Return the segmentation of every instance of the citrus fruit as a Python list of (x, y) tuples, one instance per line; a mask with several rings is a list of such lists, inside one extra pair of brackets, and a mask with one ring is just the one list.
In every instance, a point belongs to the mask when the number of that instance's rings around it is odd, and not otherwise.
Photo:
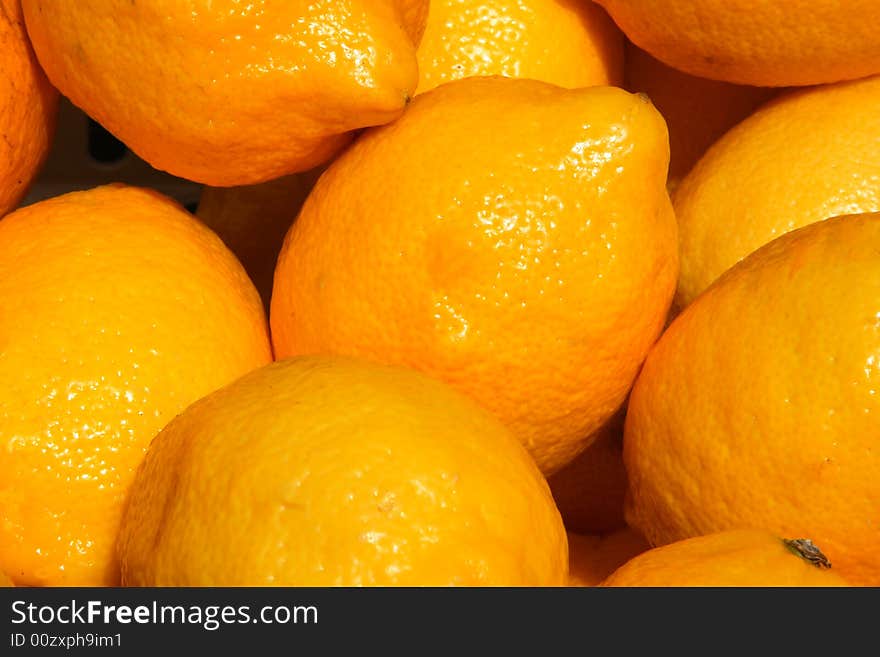
[(548, 483), (565, 525), (569, 531), (587, 535), (607, 533), (625, 526), (624, 511), (624, 500), (627, 487), (627, 480), (622, 455), (622, 436), (623, 414), (619, 412), (605, 425), (594, 434), (593, 442), (571, 462), (548, 478)]
[(719, 140), (676, 189), (673, 199), (680, 227), (681, 274), (676, 301), (681, 307), (691, 301), (725, 270), (762, 245), (792, 229), (837, 215), (880, 211), (880, 111), (880, 76), (862, 80), (788, 92), (769, 102)]
[(651, 548), (644, 539), (636, 530), (626, 527), (605, 535), (584, 535), (568, 532), (569, 562), (569, 573), (568, 586), (583, 587), (597, 586), (619, 567), (637, 555)]
[(536, 79), (569, 88), (597, 85), (620, 85), (623, 77), (623, 36), (602, 8), (592, 2), (581, 0), (431, 0), (426, 29), (417, 52), (420, 82), (416, 92), (423, 92), (449, 81), (472, 76), (503, 75), (509, 77)]
[(0, 587), (4, 587), (6, 588), (15, 586), (12, 582), (4, 573), (0, 572)]
[(323, 168), (319, 168), (304, 173), (294, 174), (263, 183), (248, 186), (228, 187), (203, 187), (196, 213), (197, 217), (216, 233), (238, 258), (254, 283), (268, 312), (276, 261), (285, 235)]
[(146, 3), (127, 0), (79, 0), (72, 2), (25, 0), (23, 7), (31, 42), (48, 77), (64, 94), (154, 167), (198, 182), (221, 186), (253, 184), (312, 168), (329, 158), (349, 140), (348, 131), (393, 120), (401, 113), (419, 81), (415, 44), (426, 19), (428, 0), (348, 0), (342, 4), (328, 0), (254, 0), (245, 4), (235, 0), (154, 0)]
[(0, 0), (0, 112), (0, 212), (0, 218), (14, 208), (23, 197), (47, 156), (55, 128), (59, 94), (48, 82), (31, 49), (26, 32), (19, 0)]
[(767, 86), (811, 85), (858, 78), (880, 72), (880, 41), (876, 37), (876, 26), (880, 21), (880, 5), (873, 0), (842, 2), (834, 0), (665, 0), (597, 0), (607, 11), (631, 41), (668, 65), (694, 75), (741, 84)]
[(644, 356), (663, 326), (677, 274), (677, 230), (665, 189), (669, 145), (663, 119), (646, 99), (609, 86), (568, 90), (540, 81), (479, 76), (455, 81), (415, 97), (405, 114), (393, 124), (365, 132), (320, 178), (286, 237), (276, 270), (271, 309), (272, 340), (278, 357), (314, 353), (334, 353), (416, 368), (457, 387), (495, 414), (524, 442), (546, 475), (562, 467), (588, 446), (592, 434), (621, 407)]
[(217, 237), (174, 202), (154, 192), (119, 184), (65, 195), (18, 209), (0, 222), (0, 432), (0, 567), (22, 585), (93, 585), (119, 582), (113, 547), (125, 494), (148, 444), (163, 425), (193, 401), (272, 359), (265, 317), (256, 291), (238, 262)]
[(564, 529), (543, 477), (522, 446), (495, 418), (449, 387), (414, 371), (327, 356), (287, 359), (259, 369), (189, 407), (155, 438), (138, 472), (118, 537), (124, 585), (218, 586), (503, 585), (562, 585), (567, 577), (567, 544)]
[(710, 146), (731, 128), (751, 114), (756, 108), (778, 93), (779, 89), (735, 84), (694, 76), (669, 67), (628, 41), (626, 51), (625, 86), (628, 91), (645, 93), (664, 117), (668, 126), (670, 142), (670, 156), (669, 179), (672, 188), (689, 171)]
[(599, 585), (609, 587), (846, 587), (848, 583), (832, 569), (831, 564), (816, 545), (808, 539), (783, 539), (763, 530), (741, 529), (695, 537), (646, 551), (625, 563)]
[(626, 519), (655, 545), (733, 528), (763, 527), (781, 536), (811, 538), (820, 545), (840, 574), (853, 584), (880, 585), (880, 523), (876, 522), (880, 501), (880, 396), (876, 395), (880, 378), (880, 213), (832, 218), (795, 230), (769, 243), (726, 272), (675, 319), (647, 358), (629, 400), (624, 439), (624, 459), (630, 484)]

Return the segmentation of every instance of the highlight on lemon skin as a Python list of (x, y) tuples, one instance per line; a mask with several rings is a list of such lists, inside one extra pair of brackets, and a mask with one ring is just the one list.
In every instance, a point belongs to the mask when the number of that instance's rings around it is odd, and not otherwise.
[(880, 114), (874, 110), (880, 102), (880, 75), (855, 81), (788, 91), (768, 102), (718, 140), (679, 184), (673, 196), (680, 234), (681, 271), (675, 303), (684, 308), (725, 271), (763, 245), (796, 228), (839, 215), (880, 211), (880, 185), (873, 165), (880, 133)]
[(411, 367), (449, 383), (496, 415), (522, 441), (547, 476), (566, 465), (593, 441), (598, 430), (620, 408), (650, 346), (660, 334), (671, 300), (678, 270), (677, 228), (665, 186), (669, 154), (665, 120), (646, 99), (609, 86), (569, 90), (538, 81), (495, 76), (459, 79), (416, 96), (405, 114), (392, 125), (368, 130), (323, 173), (287, 235), (276, 267), (270, 315), (276, 357), (329, 352)]
[(135, 479), (119, 532), (117, 548), (124, 586), (350, 586), (358, 585), (563, 586), (568, 574), (567, 536), (545, 481), (524, 448), (494, 417), (446, 385), (414, 371), (331, 356), (312, 356), (283, 360), (257, 370), (192, 405), (163, 429), (152, 443)]
[(215, 186), (254, 184), (321, 165), (347, 144), (353, 130), (392, 121), (400, 115), (419, 81), (415, 47), (424, 27), (429, 0), (349, 0), (344, 3), (304, 0), (238, 2), (234, 0), (153, 0), (149, 3), (126, 0), (79, 0), (75, 2), (24, 0), (23, 7), (30, 38), (43, 69), (61, 92), (153, 166), (180, 177)]
[(880, 0), (0, 0), (0, 592), (10, 587), (880, 587)]
[(256, 291), (241, 266), (219, 239), (175, 202), (154, 191), (122, 185), (111, 185), (63, 195), (18, 209), (0, 221), (0, 432), (0, 571), (14, 575), (17, 584), (29, 586), (89, 586), (118, 584), (119, 574), (113, 548), (125, 495), (148, 444), (165, 423), (195, 400), (272, 359), (266, 320)]
[(448, 82), (467, 77), (497, 75), (538, 80), (569, 88), (603, 85), (620, 86), (623, 80), (624, 40), (621, 33), (601, 7), (587, 0), (431, 0), (426, 30), (418, 50), (419, 80), (418, 94)]

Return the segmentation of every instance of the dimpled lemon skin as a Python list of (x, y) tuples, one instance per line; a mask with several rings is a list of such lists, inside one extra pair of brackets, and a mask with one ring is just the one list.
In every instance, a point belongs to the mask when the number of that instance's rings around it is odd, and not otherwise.
[(876, 26), (880, 21), (880, 3), (873, 0), (656, 0), (597, 0), (607, 11), (631, 41), (668, 65), (694, 75), (739, 84), (765, 86), (804, 86), (859, 78), (880, 72), (880, 42), (877, 38)]
[(276, 268), (270, 317), (276, 356), (335, 353), (413, 367), (454, 385), (500, 418), (523, 441), (547, 476), (565, 465), (590, 444), (594, 433), (621, 407), (646, 353), (662, 330), (678, 271), (676, 225), (665, 187), (669, 153), (665, 122), (647, 99), (610, 86), (568, 90), (535, 80), (488, 77), (457, 80), (415, 97), (405, 115), (394, 124), (365, 132), (320, 178), (287, 236)]
[(125, 586), (159, 586), (563, 585), (567, 576), (567, 540), (544, 478), (523, 448), (497, 420), (452, 389), (417, 372), (320, 355), (280, 361), (252, 373), (191, 406), (156, 437), (138, 473), (119, 534), (118, 549)]
[(431, 0), (427, 26), (417, 53), (420, 79), (417, 94), (449, 81), (466, 77), (496, 75), (540, 80), (568, 88), (602, 85), (620, 85), (623, 79), (624, 41), (621, 33), (602, 8), (592, 2), (581, 0)]
[(605, 587), (844, 587), (850, 586), (833, 568), (819, 566), (800, 556), (780, 538), (764, 530), (742, 529), (696, 537), (646, 551), (625, 563), (599, 585)]
[(415, 47), (426, 21), (428, 0), (146, 0), (22, 0), (27, 29), (41, 65), (56, 88), (153, 166), (184, 178), (216, 186), (253, 184), (309, 169), (329, 159), (350, 140), (349, 131), (394, 120), (401, 113), (419, 81)]
[(0, 492), (0, 568), (21, 585), (112, 585), (119, 582), (113, 547), (127, 488), (151, 438), (172, 418), (193, 401), (272, 359), (268, 333), (258, 294), (237, 261), (218, 238), (173, 201), (149, 190), (113, 185), (61, 196), (17, 210), (0, 221)]
[(866, 79), (787, 92), (760, 108), (716, 142), (676, 189), (673, 199), (680, 230), (681, 272), (675, 305), (685, 306), (730, 267), (756, 249), (784, 233), (807, 224), (840, 215), (880, 211), (880, 111), (880, 75)]
[(55, 129), (59, 94), (45, 77), (29, 44), (19, 0), (0, 0), (0, 136), (0, 218), (15, 207), (23, 197), (47, 156)]
[(819, 545), (839, 573), (852, 584), (880, 585), (880, 523), (876, 522), (880, 501), (880, 366), (880, 214), (838, 217), (797, 229), (764, 246), (727, 272), (673, 321), (647, 359), (630, 398), (624, 436), (624, 459), (630, 483), (626, 518), (655, 545), (736, 527), (764, 527), (783, 537), (809, 537)]

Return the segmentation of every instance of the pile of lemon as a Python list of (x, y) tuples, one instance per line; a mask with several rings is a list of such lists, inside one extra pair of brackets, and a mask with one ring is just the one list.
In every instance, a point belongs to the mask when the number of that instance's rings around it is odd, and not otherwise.
[[(815, 0), (808, 10), (769, 0), (285, 0), (0, 0), (0, 579), (24, 586), (573, 585), (880, 585), (880, 216), (880, 145), (880, 26), (880, 3)], [(61, 93), (154, 167), (205, 186), (196, 217), (156, 191), (118, 183), (20, 206), (51, 147)]]

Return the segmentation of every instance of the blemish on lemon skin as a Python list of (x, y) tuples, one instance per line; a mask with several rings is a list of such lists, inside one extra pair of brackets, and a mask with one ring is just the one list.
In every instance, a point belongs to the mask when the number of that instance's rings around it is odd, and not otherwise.
[(782, 539), (783, 543), (788, 550), (817, 567), (827, 569), (831, 568), (831, 563), (818, 547), (809, 539)]
[(385, 514), (389, 514), (396, 509), (396, 498), (394, 494), (389, 492), (382, 499), (377, 505), (377, 510), (381, 513)]

